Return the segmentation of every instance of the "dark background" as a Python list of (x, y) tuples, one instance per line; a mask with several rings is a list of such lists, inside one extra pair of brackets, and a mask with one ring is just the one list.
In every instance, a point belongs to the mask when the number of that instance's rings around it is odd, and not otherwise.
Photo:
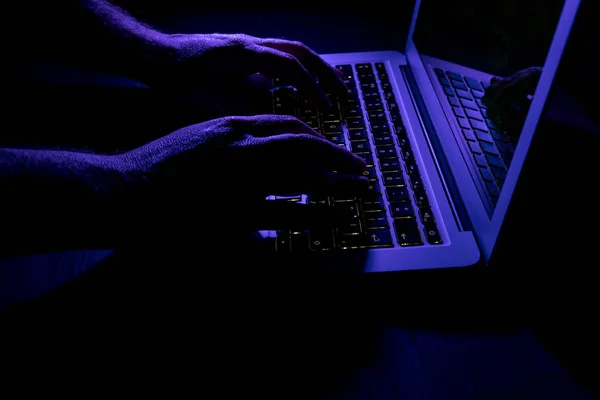
[[(521, 190), (530, 189), (530, 202), (521, 206), (528, 215), (530, 229), (524, 229), (509, 242), (514, 245), (515, 241), (531, 244), (510, 249), (511, 256), (497, 262), (502, 271), (494, 285), (495, 302), (491, 302), (487, 288), (478, 279), (470, 280), (461, 274), (456, 274), (452, 284), (464, 278), (462, 285), (444, 289), (444, 281), (449, 276), (435, 280), (424, 279), (411, 290), (410, 286), (410, 273), (395, 279), (387, 277), (374, 285), (375, 289), (366, 293), (362, 286), (358, 289), (363, 296), (381, 291), (390, 294), (372, 303), (393, 305), (379, 310), (379, 314), (389, 312), (390, 319), (408, 320), (420, 311), (412, 307), (418, 295), (437, 291), (447, 294), (438, 296), (436, 300), (447, 300), (463, 290), (459, 307), (469, 309), (474, 320), (493, 320), (496, 312), (504, 306), (502, 316), (508, 320), (514, 315), (527, 320), (538, 337), (586, 384), (594, 386), (597, 357), (597, 328), (595, 324), (597, 293), (594, 276), (597, 262), (592, 250), (598, 238), (591, 215), (595, 209), (592, 199), (594, 189), (579, 171), (592, 172), (594, 167), (595, 148), (590, 146), (580, 147), (584, 137), (575, 135), (568, 141), (569, 127), (563, 127), (536, 144), (541, 159), (536, 165), (544, 168), (533, 171)], [(204, 5), (200, 7), (181, 0), (166, 2), (120, 1), (135, 16), (166, 32), (241, 32), (258, 36), (277, 36), (304, 42), (319, 53), (384, 50), (402, 50), (414, 2), (394, 2), (395, 12), (389, 12), (389, 2), (377, 1), (361, 2), (328, 2), (317, 8), (286, 6), (274, 1), (253, 2), (251, 7), (243, 8), (225, 1), (214, 7)], [(576, 46), (570, 46), (568, 61), (560, 77), (566, 90), (576, 95), (595, 117), (594, 100), (598, 85), (597, 66), (592, 62), (597, 45), (592, 13), (588, 7), (575, 33)], [(332, 345), (353, 329), (356, 336), (373, 334), (357, 326), (358, 318), (345, 329), (338, 327), (328, 339), (340, 359), (347, 350)], [(454, 316), (449, 306), (442, 311), (425, 315), (419, 322), (438, 328)], [(353, 296), (355, 287), (347, 286), (345, 299), (354, 298), (347, 317), (351, 321), (361, 301), (361, 296)], [(135, 261), (141, 264), (163, 261), (165, 265), (172, 265), (175, 260), (157, 260), (147, 256)], [(576, 199), (581, 205), (575, 214), (564, 209), (572, 209), (568, 199)], [(122, 289), (129, 290), (127, 284), (140, 285), (138, 281), (124, 281)], [(566, 222), (572, 214), (577, 218), (576, 224), (569, 226)], [(256, 343), (263, 344), (269, 341), (269, 337), (260, 337)], [(261, 351), (254, 349), (249, 356), (258, 357)], [(411, 304), (398, 311), (395, 304)], [(262, 307), (272, 303), (274, 299), (265, 299)], [(373, 315), (366, 323), (377, 324)], [(317, 336), (316, 332), (307, 332), (307, 336)], [(369, 312), (361, 308), (361, 317)], [(134, 314), (138, 311), (134, 306), (130, 311)], [(297, 308), (301, 311), (305, 305), (299, 304)], [(305, 315), (305, 322), (313, 316)], [(147, 347), (141, 346), (140, 351), (146, 351)], [(153, 306), (161, 306), (158, 300)]]

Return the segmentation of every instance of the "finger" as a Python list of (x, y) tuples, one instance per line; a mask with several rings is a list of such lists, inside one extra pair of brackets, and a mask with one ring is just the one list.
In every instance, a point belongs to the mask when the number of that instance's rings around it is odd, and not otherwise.
[(353, 154), (347, 150), (324, 139), (317, 138), (313, 136), (305, 134), (283, 134), (264, 138), (255, 138), (253, 145), (256, 145), (264, 155), (265, 159), (270, 158), (279, 163), (282, 168), (286, 166), (295, 166), (303, 165), (310, 169), (320, 169), (350, 173), (360, 174), (365, 170), (366, 165), (363, 159)]
[(327, 63), (311, 49), (301, 42), (289, 41), (278, 39), (262, 39), (259, 43), (264, 46), (272, 48), (292, 55), (298, 59), (307, 70), (314, 76), (318, 77), (320, 84), (329, 91), (332, 91), (339, 94), (343, 94), (348, 90), (342, 79), (341, 72)]
[(285, 81), (290, 83), (309, 98), (321, 106), (329, 107), (331, 104), (325, 94), (310, 73), (300, 62), (297, 58), (288, 53), (265, 46), (253, 46), (249, 49), (259, 58), (257, 59), (259, 72), (272, 78), (280, 78)]
[(253, 230), (277, 230), (292, 229), (302, 230), (318, 228), (333, 228), (341, 225), (345, 218), (349, 218), (343, 209), (328, 206), (318, 205), (308, 205), (291, 202), (281, 201), (270, 201), (266, 200), (254, 206), (254, 210), (246, 216), (245, 221), (246, 228)]
[(244, 129), (250, 129), (249, 133), (256, 137), (265, 137), (283, 134), (305, 134), (324, 139), (324, 136), (316, 131), (304, 122), (294, 117), (285, 115), (265, 114), (264, 115), (250, 116), (231, 117), (235, 123), (245, 124)]

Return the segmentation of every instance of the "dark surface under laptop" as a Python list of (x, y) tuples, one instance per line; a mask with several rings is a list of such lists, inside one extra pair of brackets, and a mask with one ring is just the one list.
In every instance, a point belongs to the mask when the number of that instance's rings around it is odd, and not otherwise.
[[(532, 229), (511, 231), (501, 242), (511, 243), (510, 249), (497, 265), (501, 266), (503, 279), (495, 280), (496, 289), (491, 296), (507, 296), (494, 299), (499, 304), (507, 302), (517, 307), (528, 304), (522, 311), (546, 337), (552, 336), (551, 329), (559, 330), (569, 336), (566, 345), (557, 346), (559, 353), (582, 356), (586, 352), (592, 357), (594, 346), (594, 332), (591, 321), (593, 313), (592, 307), (596, 285), (589, 279), (594, 262), (588, 261), (598, 237), (590, 227), (596, 226), (593, 203), (585, 199), (593, 199), (594, 187), (581, 171), (590, 171), (597, 167), (594, 160), (598, 146), (592, 146), (597, 137), (590, 134), (580, 133), (567, 124), (558, 127), (552, 124), (543, 140), (536, 140), (536, 156), (540, 158), (536, 165), (545, 165), (548, 169), (527, 171), (519, 190), (527, 190), (529, 202), (522, 206), (518, 217), (511, 215), (511, 219), (527, 217)], [(436, 298), (455, 295), (465, 310), (479, 309), (472, 318), (494, 319), (492, 312), (486, 307), (492, 304), (489, 297), (485, 297), (486, 287), (482, 281), (468, 279), (460, 273), (462, 284), (453, 288), (444, 287), (445, 279), (419, 280), (420, 285), (410, 290), (412, 280), (407, 276), (402, 278), (406, 283), (397, 285), (398, 279), (380, 283), (387, 287), (385, 299), (392, 307), (385, 307), (389, 313), (399, 312), (395, 306), (397, 292), (404, 290), (404, 296), (417, 295), (425, 288), (437, 293)], [(573, 250), (572, 243), (580, 244), (577, 250)], [(516, 243), (521, 243), (523, 247), (512, 247)], [(320, 51), (316, 42), (317, 51), (328, 52), (327, 48)], [(516, 309), (508, 306), (509, 314)], [(419, 313), (416, 306), (412, 312)], [(457, 296), (456, 291), (465, 291)], [(412, 311), (403, 309), (408, 315)]]

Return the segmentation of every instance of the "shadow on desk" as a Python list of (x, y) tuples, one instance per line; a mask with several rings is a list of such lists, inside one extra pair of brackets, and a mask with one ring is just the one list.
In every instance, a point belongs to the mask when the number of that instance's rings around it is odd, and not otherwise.
[(227, 395), (260, 393), (262, 398), (345, 399), (530, 399), (590, 399), (513, 318), (500, 319), (483, 291), (467, 288), (481, 282), (481, 275), (470, 281), (465, 273), (460, 280), (427, 278), (428, 285), (416, 275), (389, 275), (383, 280), (372, 281), (349, 276), (338, 278), (291, 269), (289, 265), (270, 264), (252, 250), (239, 246), (235, 255), (221, 244), (201, 248), (182, 241), (181, 245), (116, 251), (97, 266), (59, 290), (5, 312), (2, 319), (3, 362), (12, 366), (12, 372), (33, 379), (48, 379), (59, 382), (68, 376), (70, 386), (85, 385), (103, 390), (133, 390), (150, 393), (194, 392)]

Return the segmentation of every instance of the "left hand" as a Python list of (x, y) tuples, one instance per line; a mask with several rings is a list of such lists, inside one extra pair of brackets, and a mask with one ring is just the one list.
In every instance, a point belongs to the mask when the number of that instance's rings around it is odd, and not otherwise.
[(299, 42), (270, 38), (259, 38), (243, 34), (172, 34), (165, 36), (163, 45), (168, 55), (147, 78), (149, 85), (169, 88), (197, 86), (209, 86), (217, 82), (227, 83), (233, 80), (239, 80), (253, 74), (258, 73), (271, 78), (280, 78), (292, 85), (308, 98), (320, 105), (325, 106), (329, 103), (324, 93), (343, 94), (347, 90), (338, 70), (327, 63), (312, 50), (305, 45)]

